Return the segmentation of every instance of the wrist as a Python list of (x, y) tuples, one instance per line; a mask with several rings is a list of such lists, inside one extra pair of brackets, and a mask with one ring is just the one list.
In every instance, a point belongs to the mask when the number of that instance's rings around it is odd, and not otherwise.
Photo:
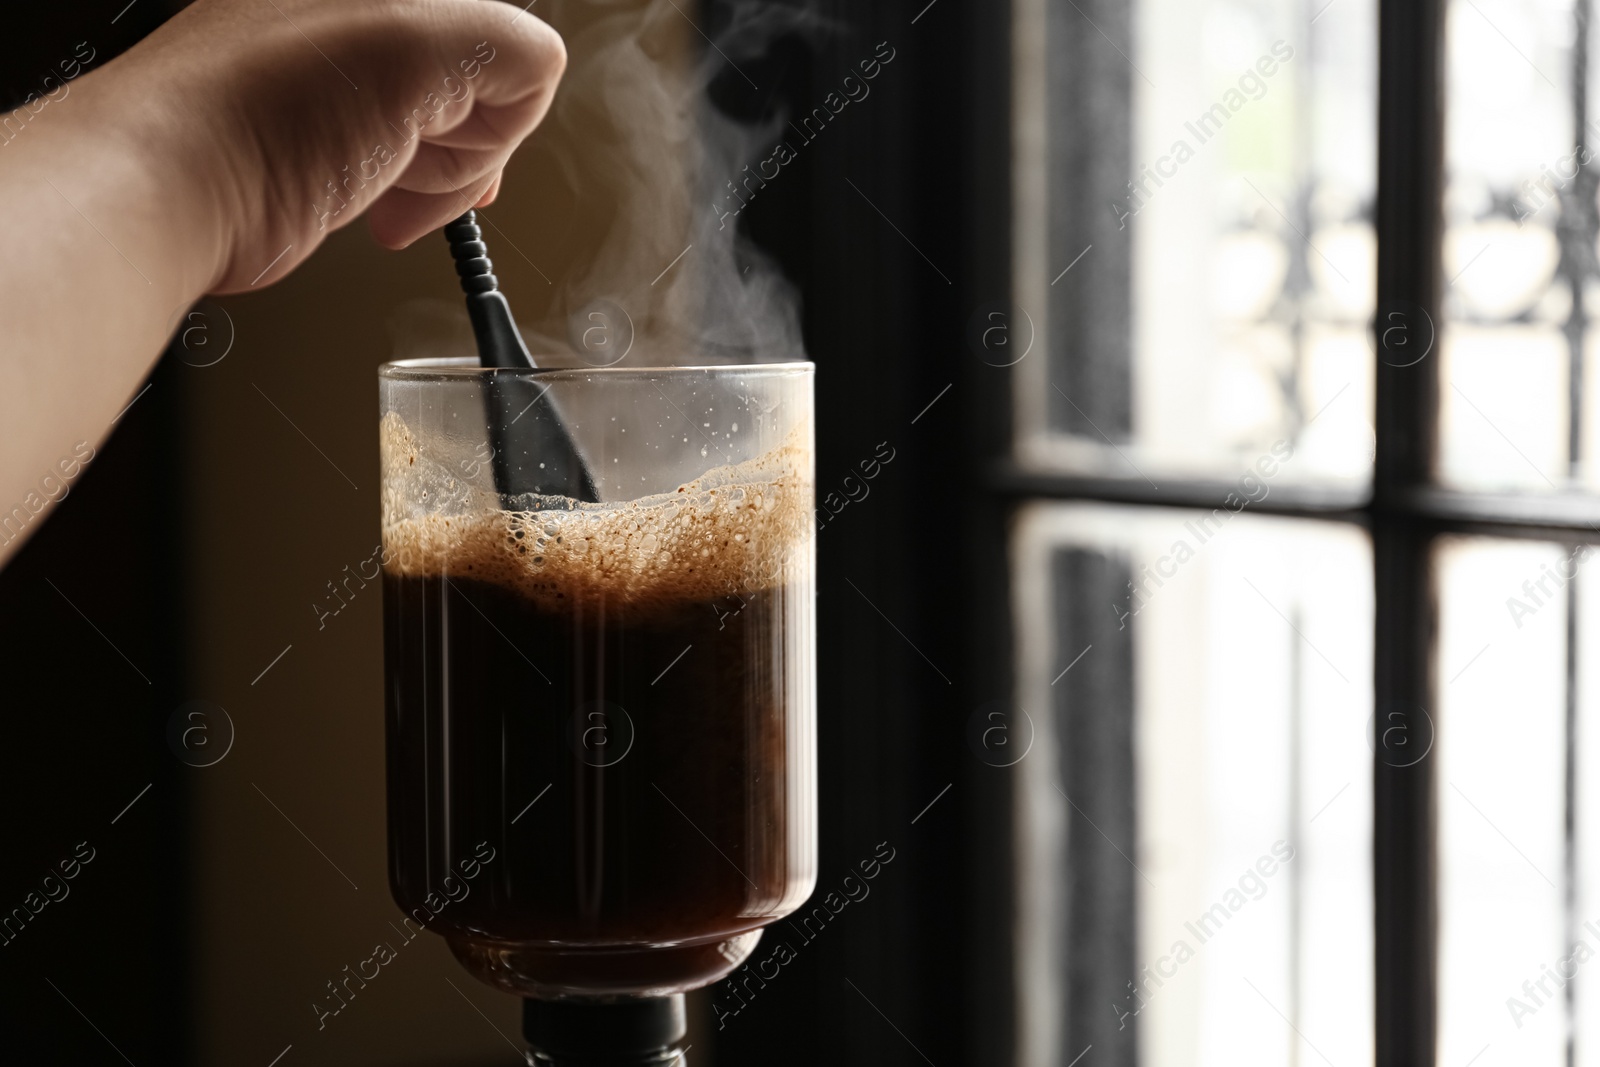
[(98, 70), (77, 82), (83, 105), (64, 115), (58, 135), (71, 142), (71, 154), (96, 173), (98, 182), (117, 189), (118, 227), (132, 230), (155, 270), (166, 276), (152, 281), (171, 286), (189, 303), (216, 288), (227, 269), (238, 218), (231, 186), (216, 173), (216, 159), (228, 159), (228, 150), (204, 110), (208, 102), (184, 99), (181, 87), (141, 77), (142, 71), (133, 70), (106, 75)]

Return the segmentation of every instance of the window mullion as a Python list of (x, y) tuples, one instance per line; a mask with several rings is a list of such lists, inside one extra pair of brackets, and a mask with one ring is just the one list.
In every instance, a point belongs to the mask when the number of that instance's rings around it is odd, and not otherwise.
[[(1440, 319), (1444, 87), (1443, 0), (1380, 0), (1377, 244), (1378, 248), (1377, 307), (1379, 329), (1402, 327), (1417, 341), (1435, 338)], [(1373, 535), (1375, 592), (1374, 705), (1378, 723), (1432, 731), (1436, 689), (1433, 641), (1438, 622), (1427, 527), (1395, 505), (1433, 478), (1439, 385), (1437, 357), (1399, 367), (1380, 359), (1377, 365)], [(1374, 868), (1376, 996), (1376, 1062), (1379, 1067), (1409, 1067), (1436, 1062), (1437, 894), (1435, 757), (1385, 762), (1386, 746), (1377, 744), (1374, 772)]]

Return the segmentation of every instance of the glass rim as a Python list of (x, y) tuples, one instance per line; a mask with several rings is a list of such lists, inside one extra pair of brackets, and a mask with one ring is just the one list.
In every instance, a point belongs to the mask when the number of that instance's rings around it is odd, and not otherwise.
[(814, 372), (815, 364), (808, 360), (756, 363), (621, 367), (616, 365), (601, 367), (495, 368), (482, 366), (473, 356), (423, 357), (383, 362), (379, 367), (379, 377), (388, 380), (413, 381), (469, 380), (509, 376), (533, 378), (560, 378), (601, 376), (674, 376), (688, 374), (742, 374), (758, 373), (805, 374)]

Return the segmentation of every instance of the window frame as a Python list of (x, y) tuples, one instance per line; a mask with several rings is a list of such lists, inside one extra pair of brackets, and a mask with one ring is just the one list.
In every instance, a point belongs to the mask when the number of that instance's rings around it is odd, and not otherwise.
[[(1600, 542), (1600, 497), (1572, 492), (1543, 495), (1475, 492), (1443, 488), (1436, 478), (1441, 363), (1436, 353), (1411, 366), (1393, 366), (1376, 357), (1375, 452), (1370, 489), (1357, 502), (1340, 489), (1286, 484), (1252, 507), (1262, 513), (1357, 524), (1372, 538), (1374, 587), (1374, 703), (1437, 707), (1438, 690), (1434, 649), (1439, 619), (1433, 560), (1435, 541), (1444, 534), (1472, 534), (1573, 544)], [(1433, 333), (1444, 322), (1441, 305), (1446, 81), (1445, 22), (1448, 0), (1378, 0), (1377, 322), (1394, 313)], [(1434, 1063), (1437, 1049), (1438, 934), (1437, 787), (1433, 755), (1413, 765), (1394, 768), (1375, 755), (1373, 767), (1375, 1062), (1381, 1067)], [(1003, 451), (990, 464), (986, 486), (1009, 514), (1024, 502), (1047, 500), (1208, 509), (1220, 506), (1232, 484), (1165, 476), (1159, 489), (1140, 479), (1054, 473), (1027, 467)], [(1569, 647), (1566, 701), (1569, 726), (1575, 709), (1573, 651)], [(1587, 56), (1578, 57), (1575, 75), (1581, 85)]]

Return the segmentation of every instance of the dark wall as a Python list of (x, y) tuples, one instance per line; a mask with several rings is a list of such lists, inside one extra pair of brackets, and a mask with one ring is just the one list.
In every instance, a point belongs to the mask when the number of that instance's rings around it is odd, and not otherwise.
[(0, 875), (0, 906), (17, 924), (6, 928), (0, 948), (0, 996), (6, 1057), (32, 1044), (27, 1063), (58, 1064), (106, 1063), (111, 1044), (136, 1062), (183, 1063), (188, 1005), (181, 964), (186, 945), (186, 860), (182, 847), (185, 802), (164, 737), (167, 715), (176, 706), (182, 669), (175, 508), (173, 419), (175, 392), (171, 373), (158, 370), (152, 385), (73, 482), (66, 497), (0, 574), (0, 714), (6, 738), (0, 749), (0, 811), (5, 812)]
[[(1008, 958), (1000, 944), (1008, 929), (1006, 771), (981, 764), (965, 742), (971, 709), (1008, 695), (1002, 509), (982, 491), (987, 461), (1005, 440), (1006, 373), (984, 365), (967, 346), (967, 325), (983, 304), (1005, 297), (1008, 134), (994, 117), (1007, 98), (1004, 67), (995, 61), (1008, 34), (1003, 10), (947, 0), (866, 4), (826, 3), (802, 63), (752, 75), (764, 87), (775, 73), (789, 115), (806, 114), (885, 47), (894, 52), (865, 99), (849, 104), (800, 153), (796, 168), (747, 210), (749, 231), (776, 254), (803, 293), (807, 351), (818, 366), (818, 497), (828, 517), (819, 535), (819, 733), (821, 857), (817, 893), (799, 914), (808, 915), (884, 842), (896, 855), (860, 902), (847, 904), (814, 939), (791, 923), (771, 928), (766, 941), (788, 943), (796, 957), (765, 987), (744, 968), (713, 989), (713, 1001), (728, 1011), (714, 1044), (717, 1064), (1005, 1063), (1009, 1015)], [(887, 446), (895, 455), (858, 502), (862, 462)]]

